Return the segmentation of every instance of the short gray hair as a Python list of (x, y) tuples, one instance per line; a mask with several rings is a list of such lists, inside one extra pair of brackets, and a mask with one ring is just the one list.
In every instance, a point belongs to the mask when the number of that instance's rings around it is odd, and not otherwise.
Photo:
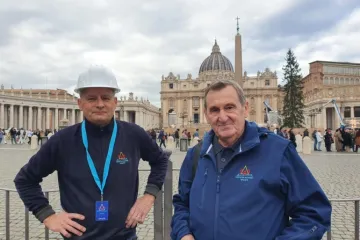
[(219, 91), (223, 89), (228, 86), (230, 86), (234, 88), (236, 90), (240, 104), (243, 106), (245, 105), (246, 101), (245, 95), (243, 90), (239, 84), (235, 81), (231, 80), (219, 80), (214, 82), (209, 86), (207, 87), (205, 91), (204, 104), (205, 110), (207, 107), (206, 98), (209, 92), (212, 91)]

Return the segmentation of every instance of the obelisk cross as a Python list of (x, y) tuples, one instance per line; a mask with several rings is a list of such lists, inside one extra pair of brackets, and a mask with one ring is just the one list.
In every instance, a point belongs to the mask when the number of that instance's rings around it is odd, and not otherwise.
[(239, 19), (241, 18), (237, 17), (236, 16), (237, 24), (237, 32), (239, 35)]

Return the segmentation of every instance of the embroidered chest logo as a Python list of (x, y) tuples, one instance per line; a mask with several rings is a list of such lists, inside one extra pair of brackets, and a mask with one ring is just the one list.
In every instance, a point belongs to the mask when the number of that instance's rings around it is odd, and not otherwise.
[(124, 153), (120, 152), (117, 157), (116, 163), (119, 164), (123, 165), (124, 164), (125, 164), (129, 161), (126, 157)]
[(235, 178), (236, 178), (242, 181), (246, 182), (250, 180), (253, 180), (253, 175), (252, 175), (250, 170), (245, 164), (244, 168), (240, 169), (240, 173), (235, 176)]

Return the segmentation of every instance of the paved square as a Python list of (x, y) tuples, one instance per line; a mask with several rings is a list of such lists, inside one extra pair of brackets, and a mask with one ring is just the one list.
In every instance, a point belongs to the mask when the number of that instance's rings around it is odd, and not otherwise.
[[(332, 153), (318, 152), (309, 156), (304, 156), (304, 160), (330, 199), (344, 199), (357, 197), (360, 198), (360, 154), (350, 153)], [(0, 188), (15, 188), (13, 181), (15, 175), (22, 166), (27, 162), (29, 157), (36, 152), (24, 146), (0, 145)], [(354, 239), (354, 203), (350, 202), (333, 203), (332, 228), (332, 237), (337, 240), (346, 239), (350, 240)], [(10, 221), (11, 239), (16, 240), (24, 239), (25, 226), (24, 215), (24, 207), (16, 192), (10, 194), (11, 199), (10, 206), (11, 217)], [(145, 223), (136, 229), (140, 240), (148, 240), (153, 239), (153, 214), (151, 211)], [(44, 228), (30, 213), (30, 239), (44, 239)], [(177, 189), (178, 172), (185, 154), (176, 150), (172, 155), (173, 166), (174, 170), (173, 175), (174, 176), (173, 183), (174, 193)], [(0, 240), (5, 239), (5, 193), (0, 190)], [(56, 172), (46, 178), (42, 184), (43, 189), (57, 189), (57, 179)], [(148, 172), (141, 170), (139, 193), (142, 194), (147, 180)], [(50, 202), (55, 209), (60, 210), (59, 196), (56, 192), (50, 195)], [(50, 239), (62, 239), (58, 234), (50, 233)], [(145, 162), (141, 162), (140, 169), (150, 169)]]

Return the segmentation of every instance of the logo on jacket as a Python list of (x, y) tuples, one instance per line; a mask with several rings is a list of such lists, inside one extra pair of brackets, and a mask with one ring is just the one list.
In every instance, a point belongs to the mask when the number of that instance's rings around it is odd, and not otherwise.
[(250, 170), (245, 164), (244, 168), (240, 169), (240, 173), (236, 175), (236, 177), (234, 178), (240, 179), (242, 181), (248, 181), (253, 179), (253, 175), (252, 175)]
[(117, 163), (122, 165), (127, 163), (128, 161), (128, 159), (127, 159), (125, 154), (121, 152), (118, 154), (118, 156), (116, 162)]

